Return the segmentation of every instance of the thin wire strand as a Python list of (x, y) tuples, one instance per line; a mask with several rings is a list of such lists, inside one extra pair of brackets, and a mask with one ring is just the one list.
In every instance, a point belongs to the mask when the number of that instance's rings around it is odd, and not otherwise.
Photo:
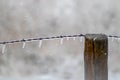
[(120, 38), (120, 36), (110, 35), (108, 35), (108, 37), (113, 38)]
[(44, 40), (55, 39), (59, 39), (69, 37), (69, 38), (72, 37), (77, 37), (86, 36), (82, 34), (78, 34), (80, 35), (67, 35), (55, 36), (51, 37), (37, 38), (31, 38), (18, 40), (5, 41), (1, 41), (0, 44), (12, 44), (16, 43), (29, 42), (35, 41)]
[[(85, 37), (85, 35), (83, 34), (80, 34), (76, 35), (68, 35), (54, 36), (50, 37), (36, 38), (31, 38), (18, 40), (5, 41), (1, 41), (0, 44), (12, 44), (17, 43), (30, 42), (34, 41), (45, 40), (54, 39), (67, 38), (72, 38), (81, 37)], [(111, 35), (107, 35), (108, 38), (118, 38), (119, 40), (120, 36)]]

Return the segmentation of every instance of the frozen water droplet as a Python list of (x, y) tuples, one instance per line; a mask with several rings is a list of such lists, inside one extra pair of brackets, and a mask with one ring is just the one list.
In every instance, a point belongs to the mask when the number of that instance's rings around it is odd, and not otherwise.
[(114, 37), (111, 38), (113, 43), (114, 40)]
[(2, 54), (4, 54), (6, 46), (4, 43), (2, 49)]
[(24, 41), (22, 47), (23, 48), (25, 48), (26, 43)]
[(63, 38), (61, 38), (60, 43), (62, 46), (63, 42)]
[(108, 37), (108, 41), (109, 40), (112, 38)]
[(69, 38), (71, 37), (67, 37), (67, 40), (71, 39)]
[(80, 42), (83, 42), (83, 37), (80, 37)]
[(39, 43), (39, 48), (41, 48), (42, 44), (42, 40), (40, 40)]
[(118, 41), (120, 41), (120, 38), (118, 38)]
[(73, 37), (73, 40), (76, 40), (76, 37)]

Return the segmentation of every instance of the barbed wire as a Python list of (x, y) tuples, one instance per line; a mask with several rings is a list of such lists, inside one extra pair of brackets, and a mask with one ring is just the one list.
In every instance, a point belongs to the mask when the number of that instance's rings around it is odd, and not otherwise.
[[(49, 37), (37, 38), (33, 38), (23, 39), (17, 40), (5, 41), (1, 41), (0, 44), (11, 44), (24, 42), (28, 42), (37, 41), (44, 40), (55, 39), (66, 38), (66, 37), (70, 38), (75, 37), (73, 38), (78, 37), (85, 37), (85, 35), (83, 34), (80, 34), (76, 35), (67, 35), (55, 36)], [(108, 35), (107, 34), (108, 37), (113, 38), (120, 38), (120, 36)]]
[(0, 44), (10, 44), (23, 42), (27, 42), (36, 41), (43, 40), (56, 39), (64, 38), (69, 37), (69, 38), (74, 37), (79, 37), (86, 36), (84, 34), (80, 34), (78, 35), (68, 35), (54, 36), (50, 37), (36, 38), (31, 38), (18, 40), (5, 41), (1, 41)]
[(110, 35), (108, 35), (108, 37), (113, 38), (120, 38), (120, 36)]
[[(42, 40), (46, 40), (55, 39), (61, 39), (60, 44), (63, 44), (63, 38), (67, 38), (68, 41), (70, 39), (68, 38), (73, 38), (74, 41), (77, 36), (78, 38), (81, 37), (81, 40), (80, 40), (82, 43), (82, 37), (83, 37), (87, 36), (83, 34), (79, 34), (77, 35), (64, 35), (58, 36), (46, 37), (40, 38), (42, 37), (38, 38), (33, 38), (23, 39), (17, 40), (5, 41), (1, 41), (0, 44), (3, 45), (2, 50), (2, 54), (4, 54), (6, 46), (6, 44), (10, 44), (19, 43), (23, 43), (22, 48), (24, 48), (26, 43), (26, 42), (39, 41), (39, 48), (40, 48), (42, 44)], [(108, 35), (106, 35), (107, 37), (112, 39), (113, 42), (114, 38), (120, 40), (120, 36)]]

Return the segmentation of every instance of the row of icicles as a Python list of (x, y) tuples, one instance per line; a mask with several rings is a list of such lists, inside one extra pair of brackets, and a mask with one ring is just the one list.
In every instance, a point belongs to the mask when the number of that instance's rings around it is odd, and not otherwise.
[[(4, 54), (6, 49), (6, 44), (2, 44), (2, 54)], [(111, 38), (112, 43), (116, 38), (119, 42), (120, 38), (108, 37), (108, 39)], [(41, 48), (43, 40), (39, 40), (39, 44), (38, 47)], [(61, 38), (60, 41), (61, 46), (62, 45), (64, 40), (64, 38)], [(82, 35), (80, 38), (80, 42), (82, 42), (84, 37)], [(25, 48), (26, 42), (21, 43), (23, 44), (22, 47), (23, 48)], [(71, 37), (66, 37), (67, 42)], [(73, 37), (73, 40), (76, 40), (76, 37)]]
[[(2, 44), (2, 54), (4, 54), (6, 49), (6, 44)], [(39, 40), (39, 43), (38, 47), (41, 48), (43, 40)], [(26, 44), (26, 42), (23, 42), (22, 44), (22, 48), (25, 48)], [(61, 46), (62, 45), (64, 40), (64, 38), (61, 38), (60, 41)], [(82, 42), (84, 37), (81, 36), (80, 38), (80, 42)], [(66, 37), (67, 42), (71, 37)], [(73, 37), (73, 40), (76, 40), (76, 37)]]

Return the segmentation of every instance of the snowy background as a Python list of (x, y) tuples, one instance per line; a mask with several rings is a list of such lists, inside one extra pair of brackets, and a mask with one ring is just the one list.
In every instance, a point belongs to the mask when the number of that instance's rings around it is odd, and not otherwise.
[[(89, 33), (102, 33), (107, 34), (120, 35), (120, 0), (65, 0), (0, 0), (0, 41), (6, 41), (18, 39), (40, 37), (52, 36), (61, 35), (77, 34), (84, 33), (82, 34)], [(10, 45), (6, 45), (5, 55), (0, 55), (0, 80), (84, 80), (84, 65), (83, 61), (84, 43), (84, 38), (82, 42), (81, 43), (79, 38), (75, 39), (77, 40), (70, 39), (68, 42), (65, 38), (62, 46), (59, 39), (46, 41), (43, 41), (41, 49), (37, 47), (39, 42), (32, 42), (26, 43), (26, 45), (24, 49), (22, 49), (22, 43), (19, 43)], [(120, 52), (119, 48), (120, 46), (120, 42), (116, 38), (113, 42), (110, 38), (109, 41), (109, 80), (120, 80), (120, 66), (119, 62)], [(1, 51), (2, 50), (2, 46), (0, 46)]]

